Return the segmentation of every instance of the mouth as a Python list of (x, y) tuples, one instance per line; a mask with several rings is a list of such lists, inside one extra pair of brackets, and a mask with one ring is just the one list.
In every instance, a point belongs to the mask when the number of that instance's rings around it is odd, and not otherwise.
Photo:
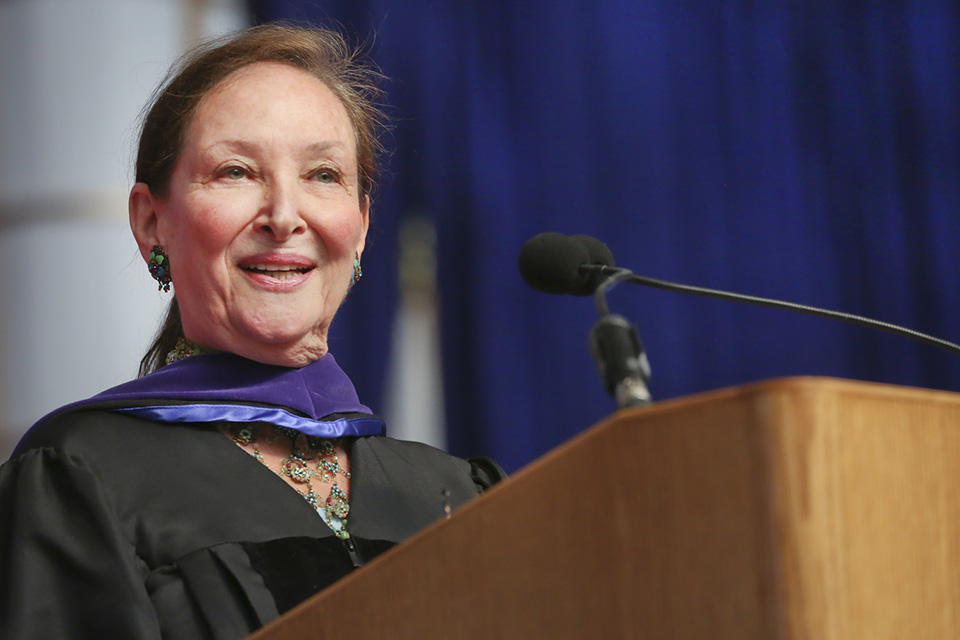
[(276, 265), (264, 264), (252, 264), (239, 267), (244, 271), (269, 277), (279, 280), (286, 280), (310, 272), (314, 267), (308, 266)]

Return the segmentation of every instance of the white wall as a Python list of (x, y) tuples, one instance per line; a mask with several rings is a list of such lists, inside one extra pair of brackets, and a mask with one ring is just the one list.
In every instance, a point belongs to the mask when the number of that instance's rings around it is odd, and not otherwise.
[(167, 68), (192, 39), (245, 27), (248, 19), (241, 0), (1, 0), (0, 5), (0, 460), (4, 460), (21, 433), (46, 412), (134, 377), (138, 363), (155, 330), (166, 298), (155, 291), (127, 227), (126, 198), (131, 183), (137, 115)]
[[(201, 38), (241, 28), (248, 23), (243, 0), (0, 0), (0, 461), (4, 461), (21, 434), (46, 412), (135, 377), (140, 357), (154, 335), (169, 296), (157, 292), (128, 229), (126, 200), (133, 179), (137, 117), (170, 64), (189, 44)], [(391, 362), (388, 398), (377, 411), (388, 418), (391, 435), (444, 446), (436, 299), (431, 275), (418, 279), (405, 278)], [(418, 273), (433, 273), (430, 230), (417, 223), (404, 233)]]

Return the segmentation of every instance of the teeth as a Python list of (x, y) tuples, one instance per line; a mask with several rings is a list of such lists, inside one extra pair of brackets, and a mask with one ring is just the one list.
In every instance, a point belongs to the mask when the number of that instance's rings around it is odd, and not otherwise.
[(301, 268), (286, 266), (272, 265), (260, 264), (256, 264), (247, 268), (259, 271), (276, 272), (297, 271)]
[(242, 267), (248, 271), (266, 273), (275, 279), (284, 280), (306, 272), (310, 269), (304, 267), (300, 267), (260, 264), (255, 264)]

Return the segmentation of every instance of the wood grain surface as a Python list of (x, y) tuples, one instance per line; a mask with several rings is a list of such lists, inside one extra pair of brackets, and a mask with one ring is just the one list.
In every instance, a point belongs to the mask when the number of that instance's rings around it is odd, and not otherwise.
[(960, 394), (829, 379), (797, 378), (760, 383), (620, 412), (537, 461), (478, 500), (319, 594), (250, 638), (452, 639), (529, 638), (705, 638), (806, 640), (960, 638)]

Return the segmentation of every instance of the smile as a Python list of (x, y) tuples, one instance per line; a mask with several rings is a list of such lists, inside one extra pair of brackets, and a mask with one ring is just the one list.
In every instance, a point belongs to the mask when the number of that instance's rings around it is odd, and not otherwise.
[(313, 267), (299, 267), (283, 265), (254, 264), (240, 267), (245, 271), (252, 273), (260, 274), (280, 280), (286, 280), (293, 277), (304, 274), (312, 270)]

